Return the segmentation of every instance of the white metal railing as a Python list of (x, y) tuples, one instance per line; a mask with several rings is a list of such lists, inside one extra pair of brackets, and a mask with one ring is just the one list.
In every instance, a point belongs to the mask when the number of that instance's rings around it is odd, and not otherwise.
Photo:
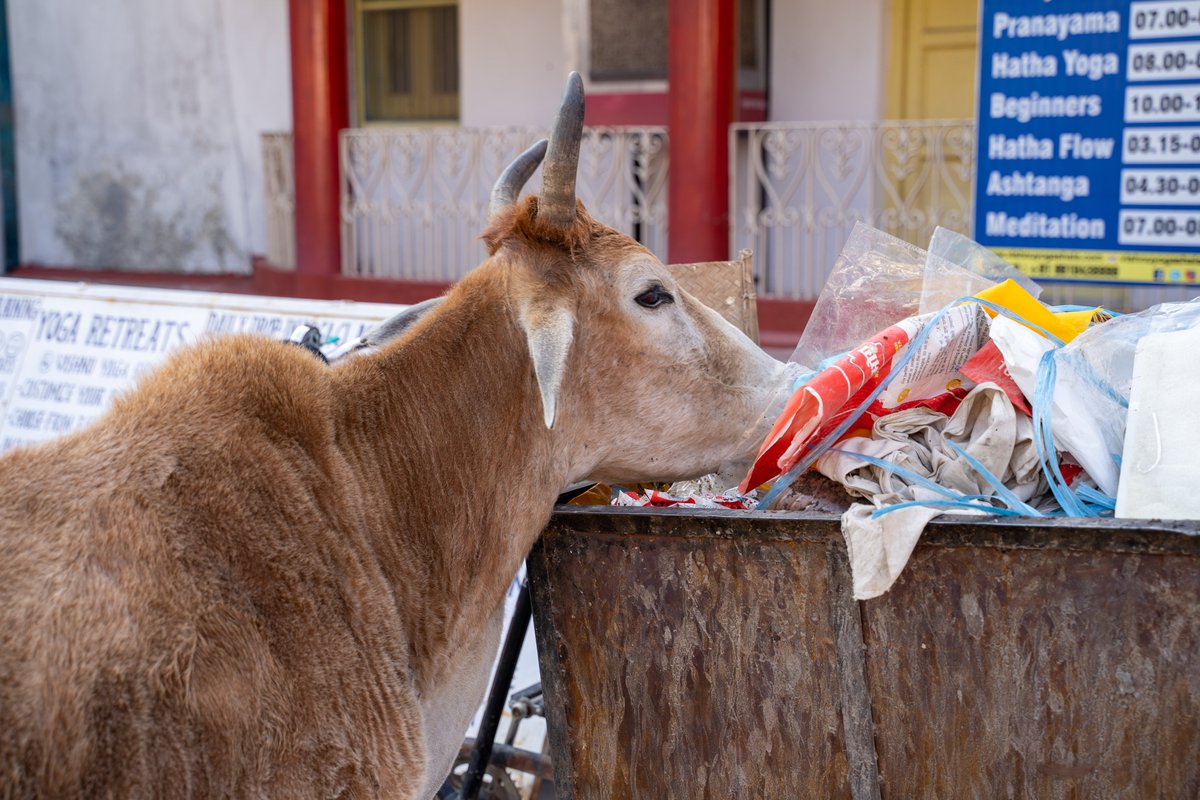
[(754, 250), (761, 294), (808, 299), (817, 297), (852, 226), (859, 220), (923, 247), (937, 225), (969, 233), (972, 177), (974, 169), (974, 125), (969, 121), (954, 121), (737, 124), (730, 128), (731, 188), (731, 253), (747, 247)]
[[(730, 252), (753, 249), (760, 295), (816, 299), (854, 223), (860, 220), (924, 248), (938, 224), (970, 236), (975, 158), (975, 124), (969, 120), (927, 120), (895, 122), (800, 123), (737, 124), (730, 128), (731, 211)], [(1051, 304), (1078, 303), (1125, 311), (1141, 309), (1162, 302), (1187, 300), (1200, 293), (1197, 289), (1180, 286), (1132, 286), (1044, 282), (1042, 298)]]
[(261, 143), (262, 147), (264, 182), (264, 205), (266, 220), (266, 255), (268, 262), (275, 266), (291, 269), (295, 268), (295, 237), (293, 145), (292, 134), (281, 132), (269, 132), (262, 135)]
[[(971, 174), (974, 166), (973, 125), (959, 122), (738, 125), (731, 128), (731, 253), (747, 247), (754, 250), (761, 294), (816, 298), (853, 223), (861, 219), (922, 245), (938, 224), (964, 231), (969, 224)], [(480, 261), (486, 253), (477, 237), (486, 225), (487, 196), (495, 177), (515, 155), (546, 132), (533, 129), (402, 128), (348, 130), (341, 135), (343, 272), (350, 275), (418, 280), (455, 280)], [(577, 192), (596, 218), (634, 236), (666, 260), (667, 133), (661, 128), (588, 128), (582, 146)]]
[[(950, 121), (738, 124), (730, 128), (730, 253), (752, 248), (759, 295), (816, 299), (852, 226), (859, 219), (923, 247), (938, 224), (970, 235), (975, 128), (971, 121)], [(455, 280), (482, 260), (486, 251), (478, 238), (486, 224), (487, 193), (499, 172), (519, 152), (546, 133), (536, 128), (472, 129), (446, 128), (359, 129), (343, 131), (340, 142), (343, 274), (441, 282)], [(663, 128), (587, 128), (585, 132), (576, 190), (596, 218), (635, 237), (667, 260), (667, 135)], [(288, 268), (295, 264), (294, 192), (290, 133), (263, 135), (269, 261)], [(1078, 302), (1128, 310), (1198, 294), (1187, 288), (1047, 284), (1043, 298), (1056, 303)], [(529, 189), (535, 192), (541, 173), (530, 179)]]
[[(496, 178), (513, 157), (547, 133), (537, 129), (503, 128), (369, 128), (343, 131), (340, 138), (342, 185), (342, 272), (347, 275), (407, 280), (454, 281), (482, 261), (487, 252), (478, 238), (486, 226), (488, 195)], [(638, 239), (666, 260), (666, 192), (667, 154), (665, 130), (658, 128), (587, 128), (584, 133), (577, 179), (577, 194), (597, 219)], [(528, 189), (536, 192), (540, 171), (531, 178)]]

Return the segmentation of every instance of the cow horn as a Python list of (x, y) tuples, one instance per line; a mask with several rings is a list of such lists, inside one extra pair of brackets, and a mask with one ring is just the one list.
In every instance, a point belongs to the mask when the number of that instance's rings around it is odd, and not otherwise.
[(575, 187), (584, 115), (584, 97), (582, 80), (577, 72), (570, 73), (551, 137), (542, 175), (542, 184), (538, 204), (538, 216), (540, 220), (560, 229), (570, 228), (576, 220), (576, 206)]
[(548, 140), (542, 139), (519, 155), (502, 173), (492, 188), (489, 205), (489, 217), (495, 216), (497, 212), (513, 204), (517, 199), (521, 190), (543, 159), (547, 151)]

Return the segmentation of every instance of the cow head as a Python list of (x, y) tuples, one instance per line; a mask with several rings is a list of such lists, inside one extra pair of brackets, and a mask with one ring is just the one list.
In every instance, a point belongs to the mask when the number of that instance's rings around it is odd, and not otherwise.
[[(658, 258), (635, 240), (593, 220), (574, 195), (583, 119), (583, 90), (579, 75), (571, 73), (550, 142), (539, 142), (519, 157), (502, 175), (492, 192), (491, 224), (484, 236), (491, 256), (484, 269), (506, 270), (513, 315), (524, 332), (539, 390), (545, 426), (575, 445), (572, 478), (600, 480), (669, 480), (700, 475), (753, 455), (762, 432), (752, 431), (782, 379), (782, 366), (718, 314), (682, 290)], [(540, 195), (518, 200), (520, 188), (545, 157)]]

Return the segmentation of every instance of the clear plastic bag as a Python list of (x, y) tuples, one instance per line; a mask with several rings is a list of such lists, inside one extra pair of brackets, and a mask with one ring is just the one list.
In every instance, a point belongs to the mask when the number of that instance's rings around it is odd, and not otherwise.
[(1010, 278), (1037, 297), (1041, 288), (998, 256), (964, 236), (944, 228), (936, 228), (928, 251), (859, 222), (852, 230), (823, 289), (804, 332), (790, 360), (811, 373), (832, 357), (837, 357), (895, 323), (911, 316), (936, 312), (957, 299), (975, 294)]
[[(1200, 298), (1189, 302), (1160, 304), (1141, 312), (1117, 317), (1087, 330), (1053, 354), (1055, 378), (1052, 390), (1056, 397), (1071, 396), (1074, 407), (1087, 410), (1088, 416), (1103, 422), (1095, 429), (1112, 463), (1088, 470), (1105, 493), (1115, 497), (1125, 437), (1125, 425), (1129, 401), (1135, 353), (1140, 340), (1150, 334), (1167, 333), (1200, 328)], [(1071, 424), (1070, 414), (1053, 420), (1056, 430)]]
[(930, 241), (919, 305), (921, 314), (936, 312), (946, 305), (962, 297), (974, 295), (1006, 280), (1012, 279), (1035, 298), (1040, 296), (1041, 288), (1030, 278), (992, 252), (967, 237), (945, 228), (937, 227)]
[(918, 312), (927, 259), (925, 250), (859, 222), (852, 230), (819, 297), (812, 314), (790, 360), (806, 370), (815, 372), (824, 360), (842, 354), (859, 345), (876, 333)]
[[(973, 244), (966, 248), (948, 231), (940, 238), (955, 255), (988, 275), (946, 262), (924, 250), (859, 222), (853, 229), (790, 361), (799, 370), (793, 394), (758, 452), (754, 467), (739, 485), (743, 492), (784, 471), (791, 476), (778, 484), (782, 487), (791, 482), (793, 467), (802, 470), (852, 425), (869, 428), (868, 419), (909, 405), (924, 404), (952, 410), (974, 384), (957, 372), (986, 342), (989, 319), (978, 306), (951, 308), (953, 301), (996, 283), (990, 275), (1013, 269)], [(923, 296), (949, 296), (936, 313), (918, 314)], [(904, 354), (892, 373), (892, 359), (903, 349)]]

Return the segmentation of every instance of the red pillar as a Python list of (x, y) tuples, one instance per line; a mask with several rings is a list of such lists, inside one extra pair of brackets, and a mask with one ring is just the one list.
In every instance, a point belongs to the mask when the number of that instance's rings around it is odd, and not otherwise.
[(292, 78), (294, 177), (297, 270), (302, 273), (326, 275), (339, 273), (341, 260), (338, 161), (338, 131), (349, 126), (346, 7), (345, 0), (289, 0), (289, 18)]
[(733, 120), (734, 92), (735, 0), (669, 0), (669, 199), (669, 258), (674, 264), (726, 259), (728, 255), (728, 128)]

